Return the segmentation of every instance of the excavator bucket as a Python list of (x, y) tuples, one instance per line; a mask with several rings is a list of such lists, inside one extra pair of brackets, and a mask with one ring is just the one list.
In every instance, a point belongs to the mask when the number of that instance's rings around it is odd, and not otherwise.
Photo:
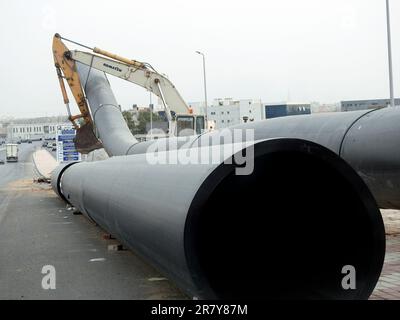
[[(82, 87), (80, 79), (76, 69), (76, 64), (74, 60), (68, 58), (69, 49), (64, 44), (60, 35), (56, 34), (53, 39), (53, 50), (54, 60), (62, 92), (65, 105), (66, 105), (70, 120), (76, 129), (75, 146), (79, 153), (86, 154), (94, 150), (102, 148), (102, 142), (98, 140), (94, 132), (93, 122), (91, 118), (89, 110)], [(75, 99), (81, 113), (75, 116), (71, 115), (68, 96), (64, 84), (64, 79), (66, 80)], [(83, 120), (79, 128), (75, 121), (78, 119)]]
[(87, 154), (92, 151), (98, 149), (103, 148), (102, 142), (98, 139), (94, 133), (93, 126), (92, 122), (88, 123), (84, 123), (81, 127), (77, 129), (76, 134), (75, 140), (74, 141), (77, 151), (83, 154)]

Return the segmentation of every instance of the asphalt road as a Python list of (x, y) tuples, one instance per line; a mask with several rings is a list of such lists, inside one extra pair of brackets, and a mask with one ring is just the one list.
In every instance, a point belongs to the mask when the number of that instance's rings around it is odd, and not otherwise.
[[(74, 215), (62, 201), (58, 199), (48, 185), (33, 183), (33, 167), (31, 156), (36, 147), (40, 147), (40, 143), (20, 144), (19, 162), (0, 165), (0, 299), (186, 299), (187, 297), (150, 265), (132, 252), (127, 250), (119, 251), (108, 250), (110, 245), (118, 244), (116, 240), (103, 239), (105, 232), (81, 215)], [(46, 274), (42, 274), (43, 267), (49, 265), (55, 267), (55, 289), (43, 289), (42, 281)], [(4, 156), (0, 153), (0, 158)]]

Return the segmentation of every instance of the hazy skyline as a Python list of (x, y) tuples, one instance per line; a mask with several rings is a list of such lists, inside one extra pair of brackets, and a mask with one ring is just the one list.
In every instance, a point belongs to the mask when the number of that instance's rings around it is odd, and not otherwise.
[[(218, 98), (231, 97), (239, 99), (254, 98), (269, 102), (284, 100), (329, 103), (345, 100), (389, 97), (385, 0), (346, 0), (214, 1), (156, 1), (148, 2), (126, 1), (37, 1), (3, 0), (0, 4), (0, 45), (1, 51), (0, 70), (0, 88), (2, 95), (0, 116), (28, 117), (66, 114), (55, 72), (51, 48), (53, 34), (57, 32), (66, 37), (91, 46), (95, 46), (136, 60), (149, 62), (160, 72), (167, 74), (187, 102), (204, 100), (202, 65), (201, 57), (194, 52), (198, 50), (206, 53), (208, 101)], [(135, 85), (110, 77), (114, 92), (119, 103), (126, 109), (134, 103), (146, 106), (149, 102), (149, 93)], [(391, 0), (391, 8), (395, 96), (400, 96), (400, 2)]]

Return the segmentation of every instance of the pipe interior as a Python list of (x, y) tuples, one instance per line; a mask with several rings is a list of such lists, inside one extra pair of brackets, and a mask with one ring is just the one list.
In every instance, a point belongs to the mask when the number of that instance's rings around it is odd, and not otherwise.
[[(217, 298), (228, 299), (242, 298), (301, 299), (338, 299), (367, 298), (371, 290), (371, 274), (380, 273), (372, 265), (378, 265), (381, 258), (376, 256), (377, 233), (371, 222), (371, 214), (354, 183), (330, 163), (310, 154), (294, 151), (286, 151), (256, 156), (254, 173), (248, 176), (237, 176), (233, 172), (222, 180), (205, 203), (188, 233), (190, 237), (191, 246), (188, 255), (196, 260), (196, 272), (199, 278), (204, 278)], [(342, 285), (342, 268), (345, 264), (356, 267), (356, 290), (343, 290)]]

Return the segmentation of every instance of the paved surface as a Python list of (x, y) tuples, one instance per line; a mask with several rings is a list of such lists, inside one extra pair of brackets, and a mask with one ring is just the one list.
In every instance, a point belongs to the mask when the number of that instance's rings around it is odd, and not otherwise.
[[(103, 239), (104, 232), (83, 216), (74, 214), (67, 209), (64, 203), (58, 199), (47, 184), (35, 184), (32, 177), (33, 165), (30, 157), (38, 144), (20, 144), (19, 163), (10, 163), (0, 167), (0, 299), (183, 299), (187, 298), (156, 270), (140, 258), (130, 251), (108, 251), (108, 246), (117, 242)], [(42, 268), (46, 265), (53, 265), (56, 271), (56, 290), (42, 290)]]
[(383, 299), (387, 300), (400, 299), (400, 211), (390, 210), (382, 210), (387, 235), (385, 263), (383, 269), (379, 282), (370, 298), (373, 300), (379, 300)]

